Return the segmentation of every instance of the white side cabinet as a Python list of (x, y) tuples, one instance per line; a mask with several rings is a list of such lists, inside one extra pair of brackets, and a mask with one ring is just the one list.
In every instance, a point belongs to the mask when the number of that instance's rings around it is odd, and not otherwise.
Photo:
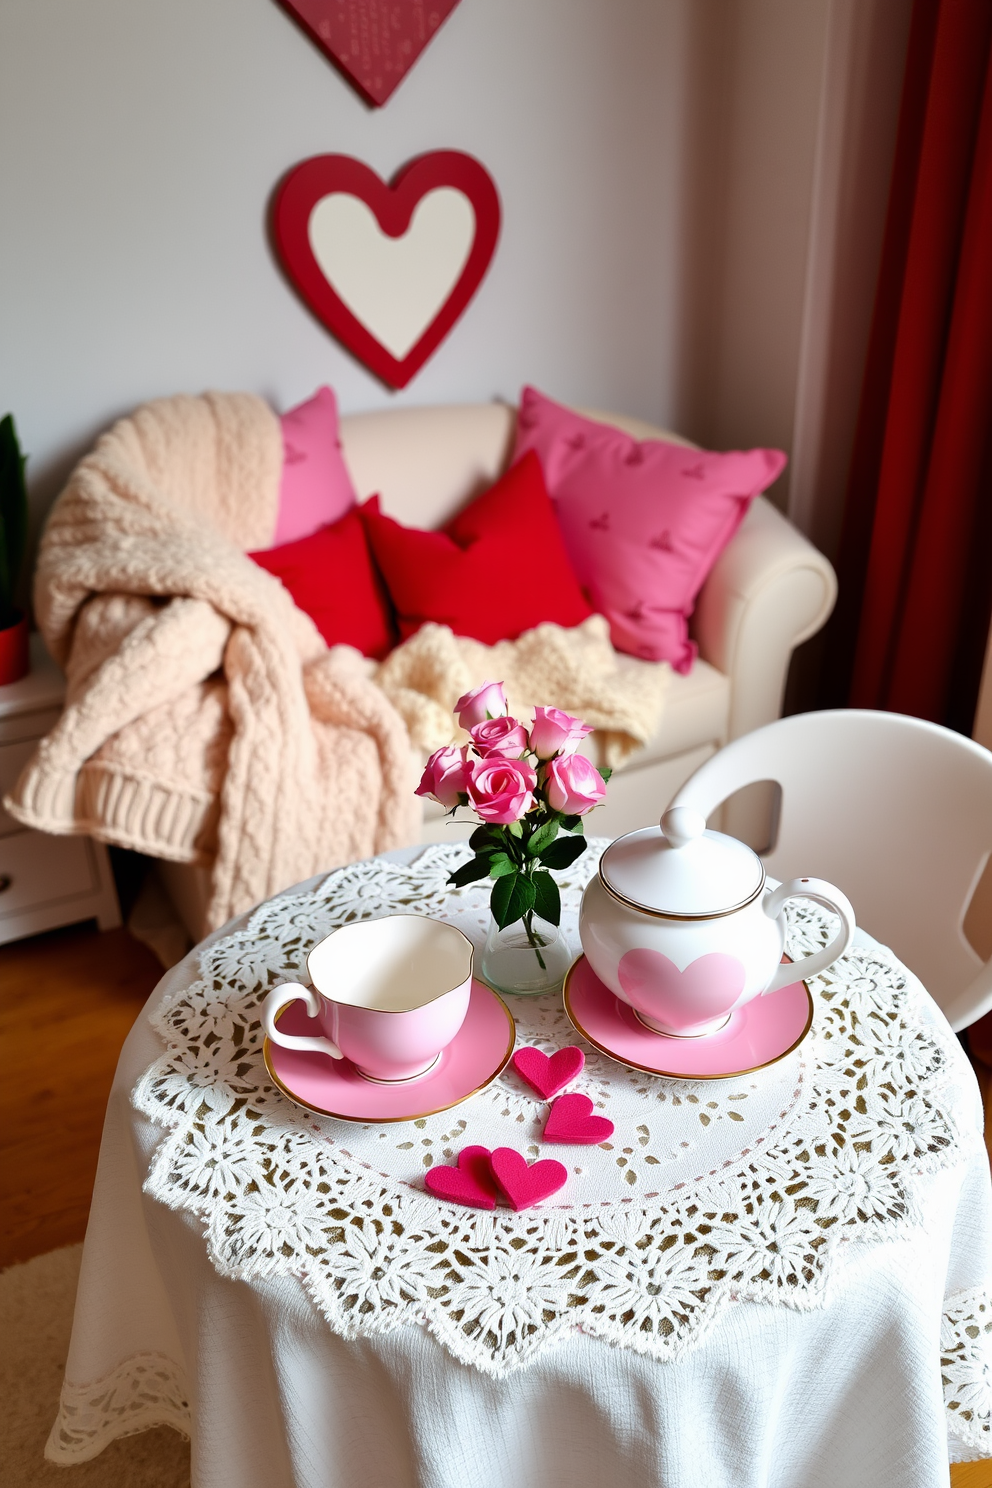
[[(101, 929), (115, 928), (122, 921), (106, 846), (84, 836), (58, 836), (26, 829), (0, 807), (0, 944), (60, 926), (95, 917)], [(0, 687), (0, 797), (13, 787), (39, 740), (53, 727), (61, 712), (65, 686), (63, 675), (48, 655), (39, 634), (31, 636), (31, 672), (19, 682)]]

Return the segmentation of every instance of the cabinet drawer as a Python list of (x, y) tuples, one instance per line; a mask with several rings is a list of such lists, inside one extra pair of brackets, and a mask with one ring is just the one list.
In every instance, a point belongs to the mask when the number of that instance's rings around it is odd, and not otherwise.
[(55, 836), (23, 829), (0, 840), (0, 924), (8, 917), (32, 908), (94, 893), (99, 888), (99, 877), (91, 845), (85, 837)]
[[(0, 745), (0, 798), (14, 787), (23, 768), (32, 756), (37, 745), (37, 738), (32, 738), (21, 742)], [(0, 837), (24, 830), (23, 824), (16, 821), (0, 805)]]

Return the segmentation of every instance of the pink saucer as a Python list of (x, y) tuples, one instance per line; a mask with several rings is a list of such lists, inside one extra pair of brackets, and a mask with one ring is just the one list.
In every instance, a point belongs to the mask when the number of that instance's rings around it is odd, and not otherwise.
[(732, 1013), (726, 1025), (714, 1033), (696, 1038), (679, 1038), (653, 1032), (597, 978), (583, 955), (579, 956), (564, 980), (564, 1002), (567, 1014), (578, 1032), (599, 1050), (620, 1063), (647, 1073), (687, 1079), (720, 1079), (747, 1074), (778, 1061), (799, 1046), (811, 1028), (814, 1001), (804, 982), (797, 982), (764, 997), (758, 997)]
[[(474, 979), (468, 1010), (460, 1031), (429, 1072), (412, 1080), (393, 1084), (370, 1081), (360, 1076), (348, 1060), (335, 1060), (319, 1052), (289, 1050), (264, 1039), (264, 1059), (271, 1079), (291, 1099), (317, 1113), (353, 1122), (398, 1122), (431, 1115), (457, 1105), (490, 1083), (508, 1063), (515, 1043), (515, 1024), (509, 1009), (489, 987)], [(299, 1035), (314, 1031), (301, 1000), (290, 1005), (279, 1018), (279, 1029)]]

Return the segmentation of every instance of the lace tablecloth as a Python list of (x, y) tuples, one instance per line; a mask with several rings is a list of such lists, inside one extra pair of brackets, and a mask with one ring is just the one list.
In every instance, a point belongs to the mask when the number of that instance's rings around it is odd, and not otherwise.
[[(849, 954), (816, 981), (813, 1031), (796, 1053), (755, 1075), (715, 1082), (673, 1081), (633, 1073), (590, 1048), (577, 1084), (616, 1125), (613, 1138), (597, 1147), (543, 1148), (569, 1166), (567, 1186), (535, 1210), (480, 1212), (439, 1201), (423, 1189), (423, 1172), (468, 1145), (511, 1146), (535, 1158), (547, 1108), (510, 1068), (464, 1106), (405, 1124), (357, 1126), (315, 1116), (271, 1086), (261, 1057), (260, 1002), (277, 979), (300, 975), (308, 947), (336, 925), (409, 907), (455, 922), (481, 946), (488, 920), (486, 884), (453, 891), (445, 882), (465, 847), (427, 848), (412, 863), (372, 859), (267, 903), (233, 933), (221, 933), (171, 975), (131, 1039), (110, 1113), (62, 1406), (48, 1454), (61, 1463), (92, 1456), (112, 1437), (162, 1420), (194, 1432), (195, 1482), (221, 1485), (470, 1484), (719, 1483), (719, 1454), (734, 1452), (729, 1484), (779, 1483), (770, 1451), (790, 1484), (856, 1482), (837, 1457), (858, 1441), (859, 1410), (884, 1442), (901, 1488), (938, 1482), (952, 1460), (990, 1455), (989, 1179), (975, 1082), (957, 1041), (921, 986), (887, 950), (860, 932)], [(537, 1416), (573, 1441), (569, 1414), (584, 1394), (616, 1459), (598, 1442), (568, 1471), (493, 1456), (485, 1436), (501, 1409), (526, 1438)], [(512, 999), (518, 1040), (549, 1051), (578, 1039), (557, 998)], [(327, 1390), (340, 1390), (349, 1422), (367, 1413), (358, 1470), (333, 1431), (329, 1462), (311, 1415)], [(798, 957), (833, 934), (830, 915), (809, 903), (791, 907), (788, 950)], [(578, 898), (597, 858), (591, 850), (562, 878), (563, 924), (576, 947)], [(396, 1398), (354, 1401), (340, 1373), (371, 1368)], [(266, 1402), (229, 1356), (230, 1346), (265, 1358)], [(406, 1446), (377, 1447), (383, 1414), (405, 1418)], [(810, 1370), (817, 1391), (785, 1408), (775, 1391), (797, 1388)], [(204, 1322), (220, 1306), (254, 1313), (235, 1328)], [(784, 1427), (794, 1411), (808, 1423), (806, 1446)], [(872, 1488), (889, 1480), (871, 1460)], [(150, 1324), (135, 1326), (133, 1298)]]

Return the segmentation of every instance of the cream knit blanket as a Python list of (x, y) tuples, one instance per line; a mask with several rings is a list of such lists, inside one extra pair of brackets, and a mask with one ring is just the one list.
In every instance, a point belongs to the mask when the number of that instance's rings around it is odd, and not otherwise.
[(486, 680), (503, 681), (510, 713), (527, 723), (534, 705), (556, 706), (596, 727), (603, 763), (615, 767), (648, 741), (659, 725), (671, 668), (666, 664), (623, 663), (612, 648), (606, 618), (596, 615), (571, 630), (547, 622), (513, 640), (490, 646), (454, 635), (448, 627), (429, 622), (386, 658), (376, 671), (376, 680), (406, 724), (413, 745), (426, 753), (464, 737), (451, 713), (454, 703), (462, 694)]
[(272, 541), (283, 449), (278, 419), (262, 401), (248, 394), (158, 399), (116, 424), (78, 466), (50, 516), (41, 546), (35, 585), (35, 611), (47, 645), (67, 674), (67, 705), (60, 721), (40, 745), (5, 804), (18, 821), (48, 832), (84, 834), (174, 860), (210, 864), (213, 879), (207, 921), (211, 929), (288, 885), (320, 871), (415, 840), (419, 815), (411, 755), (402, 721), (369, 677), (358, 653), (344, 646), (330, 649), (279, 582), (244, 555)]

